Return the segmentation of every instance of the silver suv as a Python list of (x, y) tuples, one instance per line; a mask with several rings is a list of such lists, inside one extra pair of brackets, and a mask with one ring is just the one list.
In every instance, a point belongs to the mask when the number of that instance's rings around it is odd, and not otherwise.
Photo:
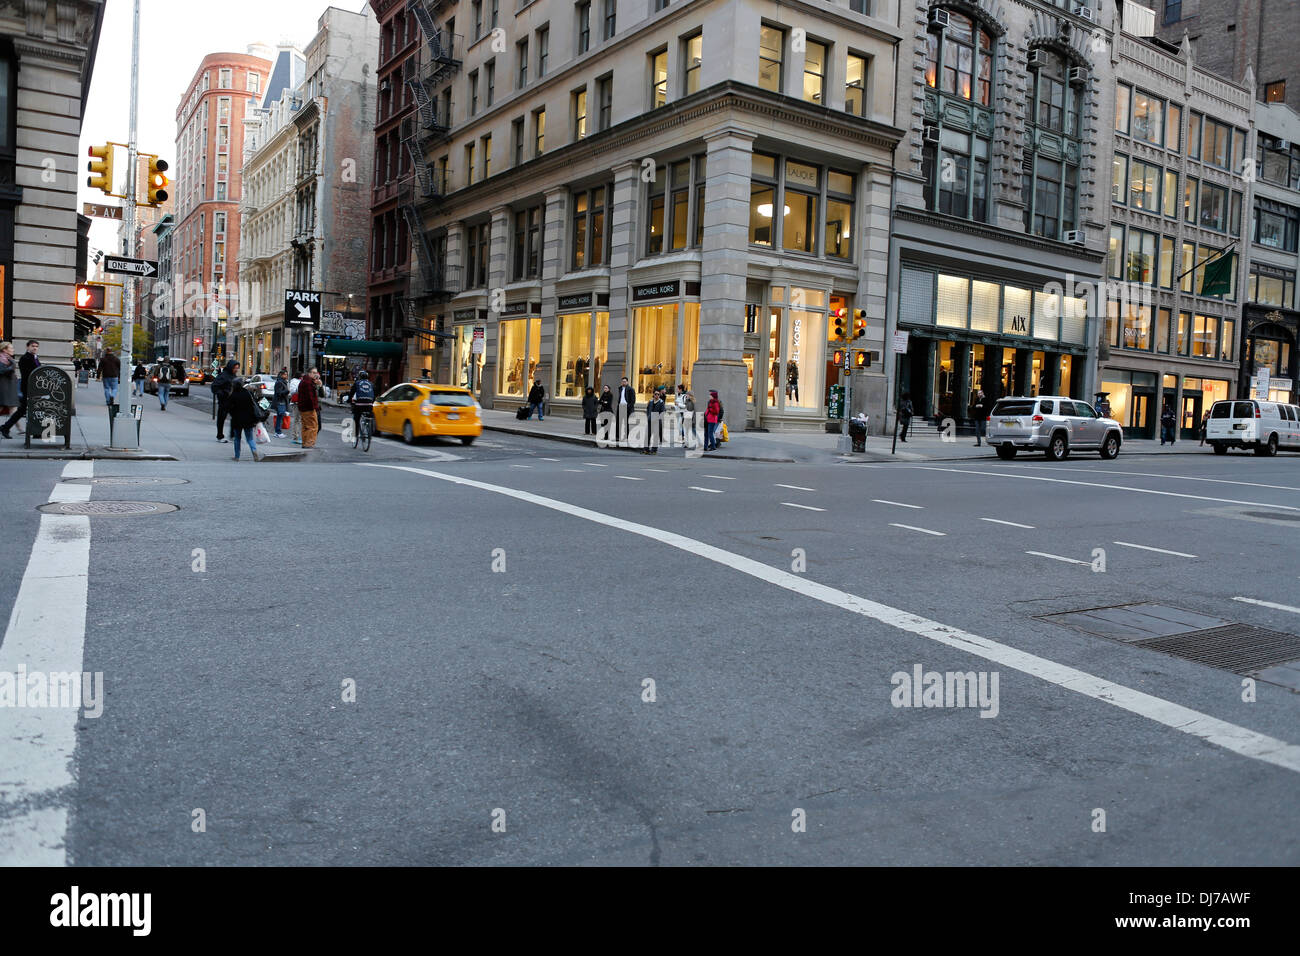
[(1044, 451), (1049, 461), (1063, 460), (1074, 450), (1098, 450), (1102, 459), (1115, 459), (1122, 443), (1122, 428), (1116, 420), (1101, 417), (1087, 402), (1059, 396), (1040, 396), (1036, 397), (1005, 397), (997, 401), (987, 421), (987, 442), (996, 448), (998, 456), (1006, 461), (1014, 458), (1018, 450)]

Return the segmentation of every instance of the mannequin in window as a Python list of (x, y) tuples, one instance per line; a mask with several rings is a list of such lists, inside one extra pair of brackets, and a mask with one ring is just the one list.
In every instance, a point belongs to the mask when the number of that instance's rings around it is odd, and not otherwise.
[(796, 360), (791, 359), (787, 363), (787, 399), (792, 397), (796, 405), (799, 401), (799, 393), (798, 386), (799, 372), (798, 365)]
[(771, 365), (768, 393), (769, 404), (775, 405), (775, 391), (779, 387), (780, 373), (780, 366), (779, 359), (774, 359)]

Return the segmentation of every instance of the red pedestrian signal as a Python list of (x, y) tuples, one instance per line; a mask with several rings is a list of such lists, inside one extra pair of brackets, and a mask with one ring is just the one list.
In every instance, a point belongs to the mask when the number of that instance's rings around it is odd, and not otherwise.
[(106, 288), (102, 285), (95, 283), (81, 283), (76, 285), (75, 290), (74, 302), (77, 310), (94, 313), (104, 312), (106, 307)]

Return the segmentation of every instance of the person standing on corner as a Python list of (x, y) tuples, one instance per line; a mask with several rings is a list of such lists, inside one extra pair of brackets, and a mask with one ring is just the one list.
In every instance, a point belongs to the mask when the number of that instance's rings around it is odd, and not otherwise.
[(641, 452), (645, 454), (657, 454), (659, 445), (662, 439), (662, 420), (666, 407), (664, 391), (660, 389), (656, 389), (646, 409), (647, 419), (647, 427), (645, 445)]
[(529, 393), (528, 398), (529, 405), (527, 418), (531, 418), (534, 410), (536, 410), (539, 422), (544, 420), (544, 412), (545, 390), (540, 379), (536, 379), (534, 384)]
[(584, 435), (597, 435), (596, 420), (600, 403), (597, 399), (594, 390), (591, 386), (587, 386), (582, 401), (582, 406), (584, 422)]
[[(10, 431), (18, 421), (26, 416), (28, 388), (30, 375), (40, 364), (38, 354), (39, 342), (35, 340), (28, 340), (26, 352), (17, 361), (18, 388), (14, 403), (17, 407), (11, 415), (0, 428), (0, 434), (6, 439), (12, 438)], [(5, 343), (8, 347), (8, 357), (12, 361), (13, 353), (12, 344)], [(9, 402), (0, 402), (6, 406)]]
[(627, 440), (630, 416), (634, 412), (636, 401), (636, 394), (630, 385), (627, 377), (623, 377), (614, 401), (614, 410), (617, 417), (616, 442), (620, 447)]
[(141, 363), (137, 363), (132, 374), (132, 394), (135, 396), (144, 396), (144, 384), (148, 374), (146, 367)]
[(288, 368), (282, 368), (275, 381), (272, 401), (272, 405), (275, 417), (275, 423), (274, 437), (283, 438), (282, 427), (284, 418), (288, 417), (289, 391)]
[(174, 369), (170, 362), (165, 361), (159, 364), (158, 379), (157, 385), (161, 411), (165, 413), (169, 397), (170, 386), (174, 373)]
[(988, 404), (985, 394), (981, 388), (977, 393), (970, 410), (975, 423), (976, 440), (975, 445), (980, 446), (986, 434), (986, 425), (988, 414)]
[(1161, 434), (1160, 446), (1163, 446), (1167, 442), (1172, 446), (1175, 442), (1174, 435), (1174, 431), (1176, 424), (1176, 416), (1172, 407), (1167, 400), (1163, 405), (1160, 418)]
[(120, 361), (111, 349), (105, 348), (100, 367), (106, 404), (110, 408), (116, 403), (118, 392), (121, 369)]
[(903, 392), (901, 398), (898, 408), (898, 415), (901, 431), (899, 438), (900, 441), (907, 442), (907, 436), (914, 412), (912, 401), (909, 392)]
[(1209, 410), (1206, 410), (1200, 423), (1199, 430), (1200, 446), (1205, 445), (1206, 441), (1208, 425), (1208, 420), (1210, 416)]
[(710, 398), (706, 406), (705, 419), (705, 439), (704, 448), (705, 452), (714, 450), (718, 447), (716, 434), (718, 423), (721, 419), (722, 407), (716, 390), (709, 390)]
[(255, 461), (263, 461), (264, 453), (259, 451), (256, 444), (255, 431), (265, 413), (260, 410), (250, 390), (246, 387), (243, 379), (238, 377), (233, 380), (229, 406), (231, 429), (234, 447), (234, 461), (240, 461), (241, 437), (247, 442), (249, 450)]
[(229, 442), (225, 435), (225, 423), (230, 411), (230, 403), (234, 386), (234, 382), (238, 375), (240, 366), (238, 360), (230, 359), (213, 381), (211, 385), (212, 392), (217, 402), (217, 441), (223, 443)]
[(312, 367), (300, 382), (297, 393), (299, 413), (302, 423), (302, 447), (306, 449), (314, 447), (319, 427), (319, 417), (321, 402), (318, 391), (320, 379), (318, 370)]

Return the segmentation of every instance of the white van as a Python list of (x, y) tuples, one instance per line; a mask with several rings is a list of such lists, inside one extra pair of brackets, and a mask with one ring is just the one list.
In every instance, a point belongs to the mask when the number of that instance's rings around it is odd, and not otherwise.
[(1213, 446), (1215, 454), (1226, 454), (1229, 447), (1252, 448), (1257, 455), (1273, 456), (1280, 448), (1300, 450), (1300, 406), (1253, 400), (1216, 401), (1211, 408), (1205, 438)]

